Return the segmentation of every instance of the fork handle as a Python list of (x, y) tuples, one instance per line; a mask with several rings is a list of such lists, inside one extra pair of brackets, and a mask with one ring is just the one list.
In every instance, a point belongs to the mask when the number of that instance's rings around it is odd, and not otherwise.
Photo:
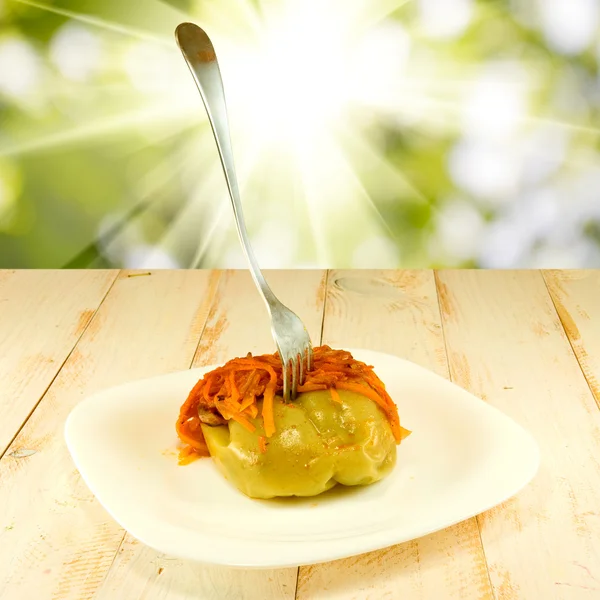
[(177, 28), (175, 33), (178, 44), (195, 81), (203, 101), (214, 136), (232, 204), (237, 230), (244, 251), (250, 266), (251, 275), (270, 312), (280, 303), (268, 285), (260, 269), (249, 240), (242, 208), (232, 148), (224, 89), (220, 70), (213, 45), (207, 34), (197, 25), (190, 23), (182, 23)]

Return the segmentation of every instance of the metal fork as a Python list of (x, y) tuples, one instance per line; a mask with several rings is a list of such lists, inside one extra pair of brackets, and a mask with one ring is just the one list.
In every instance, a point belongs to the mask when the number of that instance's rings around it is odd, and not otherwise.
[(191, 23), (182, 23), (176, 28), (175, 37), (199, 90), (212, 128), (231, 199), (239, 237), (248, 260), (252, 277), (267, 306), (271, 319), (271, 331), (282, 362), (283, 372), (283, 394), (286, 401), (295, 398), (298, 385), (304, 383), (306, 372), (312, 368), (312, 344), (306, 328), (298, 316), (279, 301), (268, 285), (259, 267), (250, 243), (246, 228), (235, 169), (228, 120), (223, 83), (213, 44), (206, 33), (199, 27)]

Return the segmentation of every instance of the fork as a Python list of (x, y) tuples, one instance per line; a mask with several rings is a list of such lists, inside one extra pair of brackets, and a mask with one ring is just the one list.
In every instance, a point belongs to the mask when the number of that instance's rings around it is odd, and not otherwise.
[(176, 28), (175, 37), (201, 95), (215, 139), (233, 208), (238, 234), (250, 267), (252, 278), (265, 302), (271, 319), (271, 331), (281, 359), (283, 375), (283, 396), (286, 401), (296, 398), (298, 385), (304, 384), (306, 373), (312, 368), (313, 352), (310, 337), (305, 326), (297, 315), (279, 301), (268, 285), (260, 269), (251, 246), (244, 219), (231, 142), (223, 82), (213, 44), (207, 34), (197, 25), (190, 23), (182, 23)]

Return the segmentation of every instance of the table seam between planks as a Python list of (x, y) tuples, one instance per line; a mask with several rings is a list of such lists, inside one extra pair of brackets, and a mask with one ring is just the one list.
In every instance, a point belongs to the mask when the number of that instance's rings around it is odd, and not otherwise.
[(115, 274), (114, 278), (107, 290), (95, 308), (91, 317), (81, 331), (70, 350), (66, 354), (54, 376), (50, 380), (29, 412), (21, 423), (16, 429), (13, 435), (7, 444), (5, 449), (0, 454), (0, 460), (3, 459), (20, 433), (26, 425), (31, 417), (37, 409), (61, 372), (64, 366), (75, 350), (85, 333), (88, 329), (95, 318), (99, 310), (112, 290), (121, 273), (121, 269), (112, 270)]
[[(116, 270), (116, 274), (108, 289), (94, 310), (93, 314), (61, 364), (56, 374), (48, 384), (30, 412), (20, 425), (7, 448), (11, 446), (15, 439), (37, 409), (73, 352), (77, 347), (86, 331), (97, 317), (97, 313), (110, 294), (122, 274), (122, 270)], [(575, 357), (598, 408), (600, 409), (600, 400), (595, 393), (586, 374), (579, 356), (573, 345), (573, 341), (567, 329), (556, 304), (555, 298), (548, 286), (548, 282), (543, 270), (536, 270), (542, 277), (546, 289), (565, 335), (572, 353)], [(325, 289), (321, 327), (320, 342), (322, 343), (326, 314), (326, 308), (331, 278), (330, 279), (331, 269), (326, 269)], [(481, 534), (481, 524), (478, 517), (476, 517), (480, 541), (484, 557), (486, 561), (486, 568), (489, 579), (490, 575), (485, 548)], [(447, 338), (444, 319), (440, 318), (442, 329), (442, 336), (446, 357), (449, 362)], [(201, 341), (207, 327), (208, 319), (206, 319), (203, 324), (192, 359), (193, 364)], [(436, 299), (440, 308), (440, 295), (438, 275), (438, 270), (433, 269), (433, 273), (435, 281)], [(221, 284), (225, 270), (210, 270), (218, 276), (217, 290)], [(294, 597), (298, 598), (298, 589), (299, 569), (297, 569)], [(115, 559), (121, 549), (126, 532), (125, 531), (115, 554)], [(219, 298), (216, 293), (210, 302), (210, 311)], [(105, 572), (105, 577), (109, 573), (112, 567), (112, 562)], [(492, 585), (490, 585), (495, 598), (499, 597)], [(454, 380), (449, 370), (448, 375), (450, 381)]]
[[(600, 408), (600, 402), (588, 375), (586, 372), (585, 363), (581, 360), (585, 358), (579, 354), (580, 350), (576, 346), (577, 339), (573, 336), (568, 325), (568, 320), (561, 315), (561, 311), (569, 318), (570, 312), (563, 304), (561, 298), (553, 293), (546, 277), (543, 269), (530, 270), (521, 270), (529, 273), (532, 278), (536, 276), (542, 279), (544, 293), (549, 297), (552, 314), (556, 320), (560, 327), (559, 331), (563, 333), (563, 345), (566, 353), (575, 359), (578, 370), (583, 376), (585, 383), (584, 387), (588, 389), (597, 408)], [(482, 521), (485, 517), (488, 511), (476, 516), (479, 534), (482, 541), (482, 548), (487, 562), (486, 546), (483, 542), (482, 525)], [(504, 598), (505, 591), (497, 585), (492, 587), (495, 599)], [(446, 343), (446, 330), (444, 326), (446, 321), (442, 319), (444, 339)], [(566, 273), (571, 270), (557, 270), (558, 273)], [(488, 574), (491, 580), (492, 573), (488, 566)], [(436, 288), (438, 282), (436, 269)], [(438, 300), (440, 297), (440, 289), (438, 289)], [(449, 348), (446, 344), (446, 350), (448, 354)], [(498, 507), (502, 509), (504, 503)], [(450, 380), (454, 381), (451, 374)]]
[[(433, 269), (434, 282), (435, 282), (436, 297), (440, 319), (442, 338), (444, 342), (444, 346), (446, 357), (448, 380), (454, 383), (450, 366), (450, 356), (448, 350), (448, 343), (446, 334), (445, 319), (444, 321), (440, 297), (440, 283), (438, 275), (438, 269)], [(480, 546), (485, 563), (485, 567), (490, 590), (493, 597), (497, 599), (497, 597), (490, 573), (489, 564), (485, 546), (483, 540), (481, 522), (478, 515), (475, 515), (474, 518), (476, 523)]]
[(545, 272), (547, 270), (540, 270), (541, 276), (547, 291), (550, 297), (552, 304), (560, 322), (570, 347), (593, 398), (594, 398), (598, 409), (600, 410), (600, 396), (598, 396), (598, 391), (590, 380), (586, 369), (583, 364), (570, 333), (561, 313), (559, 306), (562, 307), (563, 311), (568, 314), (568, 311), (566, 307), (562, 306), (562, 302), (553, 294), (548, 284)]
[[(322, 345), (326, 315), (326, 310), (329, 286), (330, 276), (332, 269), (325, 269), (324, 295), (323, 298), (322, 312), (321, 325), (319, 339), (319, 345)], [(299, 579), (300, 575), (301, 566), (299, 564), (296, 568), (296, 575), (295, 582), (294, 599), (298, 598)]]
[[(219, 308), (222, 302), (228, 298), (236, 302), (235, 297), (231, 297), (229, 287), (233, 280), (242, 279), (247, 282), (246, 288), (252, 289), (254, 302), (257, 310), (265, 311), (261, 301), (258, 307), (259, 298), (249, 277), (246, 277), (247, 273), (240, 270), (222, 270), (205, 271), (215, 275), (214, 279), (216, 283), (210, 296), (204, 295), (204, 311), (209, 317), (202, 321), (195, 330), (195, 352), (192, 346), (191, 351), (193, 355), (192, 361), (196, 363), (205, 364), (204, 353), (209, 352), (214, 340), (214, 335), (222, 335), (217, 326), (216, 331), (220, 332), (215, 334), (214, 322), (211, 326), (211, 318), (215, 316), (211, 313), (219, 313)], [(122, 549), (127, 548), (128, 536), (126, 532), (118, 531), (115, 538), (115, 550), (109, 553), (106, 560), (107, 566), (103, 566), (98, 590), (104, 588), (104, 583), (113, 571), (115, 562), (120, 560)], [(316, 297), (320, 311), (313, 316), (312, 335), (315, 340), (319, 339), (319, 331), (323, 321), (323, 297), (326, 269), (319, 269), (322, 283), (319, 287), (319, 291)], [(294, 573), (287, 573), (290, 577), (289, 586), (290, 599), (294, 597), (294, 577)], [(265, 326), (264, 331), (265, 335), (260, 337), (271, 339)], [(252, 322), (246, 330), (253, 330)], [(229, 278), (228, 275), (236, 274), (236, 278)], [(201, 572), (204, 565), (199, 565)], [(235, 352), (242, 353), (241, 348)], [(288, 271), (288, 276), (293, 274)], [(243, 274), (244, 278), (238, 277)], [(208, 360), (208, 353), (205, 358)], [(209, 362), (213, 362), (212, 357)], [(119, 534), (123, 533), (124, 537)]]
[[(195, 360), (204, 334), (209, 320), (209, 316), (219, 298), (218, 290), (223, 280), (223, 274), (227, 271), (218, 269), (210, 269), (210, 276), (216, 276), (217, 279), (214, 290), (214, 294), (207, 311), (207, 315), (197, 340), (195, 349), (192, 354), (188, 370), (192, 368)], [(121, 549), (127, 536), (128, 531), (121, 527), (122, 531), (121, 539), (116, 549), (110, 564), (106, 569), (102, 580), (97, 587), (96, 592), (101, 589), (115, 563)]]
[(322, 345), (323, 341), (324, 328), (325, 324), (326, 313), (327, 303), (329, 284), (331, 269), (325, 269), (325, 275), (324, 294), (323, 301), (321, 325), (320, 335), (319, 340), (319, 344)]

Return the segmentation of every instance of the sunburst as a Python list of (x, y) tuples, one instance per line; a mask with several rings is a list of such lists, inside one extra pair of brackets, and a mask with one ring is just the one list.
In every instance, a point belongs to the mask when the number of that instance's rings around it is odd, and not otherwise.
[[(110, 57), (111, 85), (82, 84), (101, 101), (110, 90), (120, 89), (120, 101), (91, 120), (65, 119), (72, 124), (15, 141), (0, 141), (0, 157), (17, 158), (25, 154), (85, 144), (111, 136), (135, 136), (169, 148), (165, 164), (152, 166), (137, 185), (137, 198), (131, 200), (140, 210), (125, 207), (108, 221), (131, 220), (126, 226), (102, 226), (99, 240), (90, 240), (114, 265), (129, 264), (128, 251), (138, 243), (152, 249), (146, 260), (137, 258), (135, 264), (151, 268), (153, 257), (162, 256), (168, 263), (184, 267), (243, 266), (216, 150), (199, 97), (171, 35), (177, 22), (192, 19), (208, 31), (216, 46), (226, 86), (235, 152), (248, 224), (261, 261), (267, 266), (403, 266), (425, 266), (435, 259), (427, 247), (406, 248), (416, 238), (398, 239), (398, 227), (387, 218), (389, 205), (405, 205), (436, 215), (436, 204), (402, 162), (388, 157), (387, 136), (411, 136), (426, 143), (452, 139), (464, 134), (465, 113), (486, 134), (487, 124), (494, 135), (493, 118), (505, 118), (522, 128), (549, 126), (597, 139), (598, 129), (586, 123), (531, 114), (526, 99), (511, 113), (469, 115), (469, 102), (477, 72), (467, 60), (431, 50), (423, 40), (425, 32), (405, 16), (415, 9), (415, 0), (323, 0), (214, 0), (148, 1), (146, 11), (160, 17), (144, 15), (143, 26), (134, 26), (131, 17), (121, 23), (103, 14), (92, 15), (36, 1), (13, 0), (17, 3), (56, 14), (105, 35)], [(166, 179), (181, 179), (181, 198), (169, 198), (169, 223), (148, 243), (138, 226), (148, 214), (164, 209), (159, 185)], [(518, 72), (499, 75), (500, 89), (523, 86), (525, 98), (538, 84), (536, 73), (523, 61)], [(48, 95), (68, 96), (74, 89), (55, 78), (49, 85)]]

